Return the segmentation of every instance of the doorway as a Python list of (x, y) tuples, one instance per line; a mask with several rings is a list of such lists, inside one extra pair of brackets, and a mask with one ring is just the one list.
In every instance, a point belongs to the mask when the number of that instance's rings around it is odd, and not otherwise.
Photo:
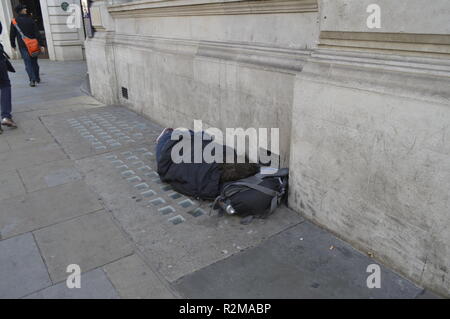
[[(45, 47), (48, 48), (46, 38), (42, 13), (40, 3), (40, 1), (30, 0), (11, 0), (14, 18), (17, 16), (14, 9), (17, 5), (21, 4), (27, 6), (28, 12), (37, 24), (40, 34), (45, 43)], [(39, 58), (48, 59), (49, 55), (48, 50), (46, 50), (45, 53), (40, 55)]]

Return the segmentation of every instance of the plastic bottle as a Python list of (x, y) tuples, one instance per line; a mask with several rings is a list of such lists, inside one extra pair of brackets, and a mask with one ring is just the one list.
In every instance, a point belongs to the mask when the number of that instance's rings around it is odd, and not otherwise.
[(224, 202), (220, 201), (219, 204), (222, 209), (228, 214), (231, 215), (236, 214), (236, 213), (235, 209), (230, 205), (232, 204), (228, 204)]

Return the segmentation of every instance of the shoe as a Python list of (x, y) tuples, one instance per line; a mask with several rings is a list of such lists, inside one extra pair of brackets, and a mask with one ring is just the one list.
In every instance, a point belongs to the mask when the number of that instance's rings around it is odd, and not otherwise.
[(17, 124), (11, 119), (9, 118), (5, 118), (1, 121), (1, 125), (2, 125), (12, 128), (17, 128)]
[(39, 83), (41, 82), (41, 79), (39, 77), (36, 82)]
[(30, 87), (35, 87), (36, 86), (36, 82), (34, 81), (30, 81), (30, 85), (29, 83)]

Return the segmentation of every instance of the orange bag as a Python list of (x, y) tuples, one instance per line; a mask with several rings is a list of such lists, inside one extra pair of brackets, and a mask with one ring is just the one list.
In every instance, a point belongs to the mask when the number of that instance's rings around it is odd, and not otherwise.
[(21, 36), (22, 39), (24, 43), (27, 48), (28, 52), (31, 57), (35, 57), (39, 55), (41, 53), (41, 49), (39, 45), (39, 43), (37, 39), (32, 39), (25, 36), (18, 25), (16, 19), (13, 19), (12, 22), (15, 27)]

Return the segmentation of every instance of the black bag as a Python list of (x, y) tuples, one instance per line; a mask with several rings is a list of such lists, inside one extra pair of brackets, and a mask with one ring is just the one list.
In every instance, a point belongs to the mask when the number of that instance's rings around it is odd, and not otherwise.
[(280, 204), (287, 192), (288, 180), (288, 176), (289, 170), (286, 168), (278, 170), (275, 174), (257, 174), (248, 178), (224, 184), (219, 195), (213, 204), (213, 208), (229, 214), (235, 214), (241, 216), (258, 216), (264, 219), (271, 214)]

